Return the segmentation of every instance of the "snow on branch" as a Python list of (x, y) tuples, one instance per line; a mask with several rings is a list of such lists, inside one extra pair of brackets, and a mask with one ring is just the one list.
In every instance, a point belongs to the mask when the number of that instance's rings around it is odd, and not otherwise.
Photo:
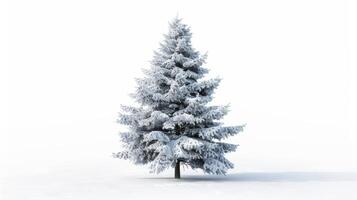
[(164, 132), (160, 131), (152, 131), (148, 134), (144, 135), (144, 140), (142, 141), (146, 142), (150, 142), (156, 140), (164, 143), (168, 143), (170, 140), (169, 138)]
[(163, 128), (167, 130), (172, 130), (174, 129), (176, 125), (181, 126), (191, 124), (191, 125), (202, 122), (203, 120), (204, 119), (194, 117), (194, 116), (189, 114), (183, 113), (184, 114), (176, 115), (172, 117), (167, 121), (163, 124)]
[(207, 128), (201, 128), (187, 129), (185, 132), (186, 135), (195, 136), (197, 136), (203, 139), (208, 140), (216, 139), (220, 140), (228, 138), (230, 136), (232, 136), (242, 131), (243, 131), (244, 125), (242, 126), (225, 126), (227, 127), (218, 126)]

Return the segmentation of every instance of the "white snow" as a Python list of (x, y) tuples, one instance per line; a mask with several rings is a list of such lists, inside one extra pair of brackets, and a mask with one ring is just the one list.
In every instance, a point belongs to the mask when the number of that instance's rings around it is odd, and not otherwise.
[(355, 200), (357, 196), (356, 190), (357, 182), (357, 173), (341, 172), (272, 172), (234, 172), (224, 176), (203, 175), (202, 173), (182, 170), (182, 180), (173, 179), (173, 169), (159, 175), (150, 175), (141, 168), (133, 167), (129, 170), (122, 167), (128, 165), (124, 162), (109, 158), (97, 163), (80, 163), (69, 165), (58, 166), (54, 169), (46, 172), (36, 172), (7, 176), (0, 181), (1, 191), (1, 200), (96, 200), (101, 199), (105, 200), (130, 199), (211, 199), (242, 199), (246, 200), (253, 199), (287, 199), (292, 200), (296, 199), (313, 200), (319, 199), (330, 200)]

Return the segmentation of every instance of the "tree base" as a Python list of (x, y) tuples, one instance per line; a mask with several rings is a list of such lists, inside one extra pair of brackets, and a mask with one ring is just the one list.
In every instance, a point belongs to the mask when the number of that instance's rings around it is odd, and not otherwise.
[(177, 161), (175, 167), (175, 179), (180, 179), (181, 178), (180, 175), (180, 161)]

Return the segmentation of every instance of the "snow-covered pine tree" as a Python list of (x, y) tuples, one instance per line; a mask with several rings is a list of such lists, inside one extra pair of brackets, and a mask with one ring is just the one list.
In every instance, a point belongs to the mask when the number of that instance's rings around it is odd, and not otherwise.
[(220, 79), (201, 80), (209, 70), (201, 66), (205, 63), (206, 55), (202, 55), (191, 46), (191, 35), (190, 28), (181, 22), (180, 18), (176, 18), (169, 24), (169, 32), (165, 35), (165, 39), (160, 48), (155, 54), (149, 70), (145, 71), (146, 77), (138, 80), (138, 86), (133, 96), (140, 105), (136, 107), (128, 106), (122, 106), (123, 112), (119, 114), (118, 123), (129, 126), (129, 131), (120, 133), (121, 139), (124, 145), (124, 152), (114, 153), (114, 157), (132, 160), (136, 164), (150, 164), (151, 172), (159, 173), (170, 167), (175, 167), (175, 178), (180, 178), (180, 162), (192, 168), (201, 168), (205, 173), (214, 174), (225, 174), (227, 170), (233, 168), (233, 164), (224, 157), (224, 153), (236, 151), (237, 145), (221, 142), (221, 140), (242, 131), (244, 126), (224, 126), (219, 121), (228, 111), (228, 106), (212, 106), (207, 104), (211, 101), (214, 89), (219, 85)]

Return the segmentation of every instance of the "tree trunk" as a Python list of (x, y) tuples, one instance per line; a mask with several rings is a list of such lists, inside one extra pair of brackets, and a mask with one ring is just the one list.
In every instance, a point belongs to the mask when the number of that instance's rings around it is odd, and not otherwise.
[(175, 179), (180, 179), (180, 161), (177, 161), (175, 167)]

